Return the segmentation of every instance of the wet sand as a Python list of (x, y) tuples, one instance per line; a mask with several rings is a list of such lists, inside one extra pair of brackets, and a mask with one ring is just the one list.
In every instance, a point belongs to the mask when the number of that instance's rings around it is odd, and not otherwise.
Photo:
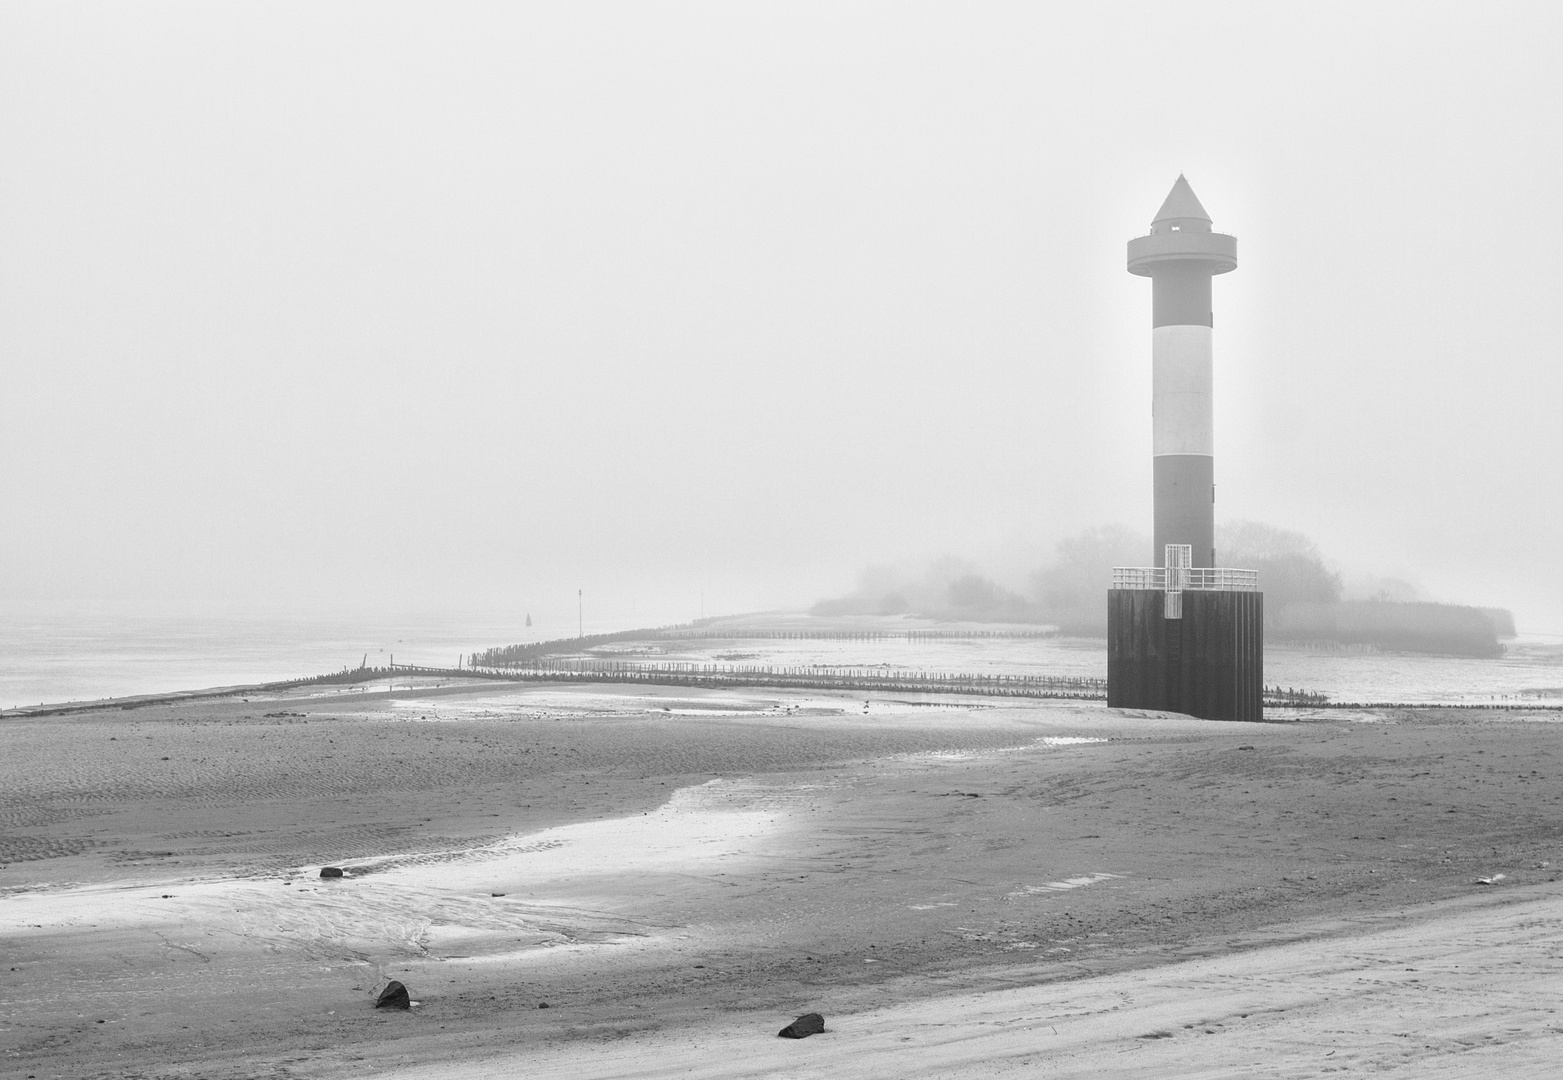
[[(1519, 714), (1417, 710), (1244, 725), (1010, 701), (482, 685), (422, 691), (199, 703), (0, 722), (0, 926), (7, 971), (0, 1003), (0, 1061), (21, 1076), (1002, 1075), (1014, 1074), (1315, 1075), (1344, 1061), (1421, 1076), (1528, 1066), (1563, 1049), (1555, 1003), (1563, 964), (1563, 788), (1558, 781), (1561, 726)], [(409, 1013), (374, 1012), (369, 995), (387, 977), (405, 981), (419, 1005)], [(773, 1037), (783, 1022), (816, 1008), (832, 1030), (799, 1043)], [(340, 882), (316, 877), (324, 863), (348, 867)]]

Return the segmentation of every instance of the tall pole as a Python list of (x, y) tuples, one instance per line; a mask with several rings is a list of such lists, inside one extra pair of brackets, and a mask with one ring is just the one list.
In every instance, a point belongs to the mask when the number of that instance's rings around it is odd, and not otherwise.
[(1213, 232), (1211, 219), (1181, 174), (1154, 219), (1149, 234), (1128, 241), (1128, 271), (1152, 279), (1152, 313), (1154, 532), (1152, 565), (1163, 566), (1167, 544), (1188, 544), (1193, 567), (1215, 566), (1212, 372), (1212, 276), (1236, 269), (1235, 237)]
[(583, 624), (583, 607), (582, 590), (578, 588), (578, 638), (584, 637)]

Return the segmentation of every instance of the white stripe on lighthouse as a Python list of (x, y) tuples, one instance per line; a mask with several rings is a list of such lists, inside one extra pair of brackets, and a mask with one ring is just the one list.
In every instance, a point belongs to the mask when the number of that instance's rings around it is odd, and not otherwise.
[(1212, 328), (1204, 325), (1170, 325), (1153, 328), (1153, 452), (1156, 456), (1175, 455), (1213, 455), (1212, 358)]

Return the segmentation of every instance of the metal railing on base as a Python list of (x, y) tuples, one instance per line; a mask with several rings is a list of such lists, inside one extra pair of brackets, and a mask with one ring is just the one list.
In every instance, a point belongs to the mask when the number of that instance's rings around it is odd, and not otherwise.
[[(1234, 568), (1165, 567), (1117, 567), (1113, 569), (1111, 589), (1150, 590), (1171, 592), (1184, 591), (1259, 591), (1258, 571)], [(1169, 573), (1176, 576), (1169, 589)]]

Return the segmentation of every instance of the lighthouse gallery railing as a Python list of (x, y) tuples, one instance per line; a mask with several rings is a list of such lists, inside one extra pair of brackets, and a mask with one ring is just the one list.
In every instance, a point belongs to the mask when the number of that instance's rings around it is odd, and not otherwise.
[[(1111, 588), (1116, 589), (1169, 591), (1259, 591), (1258, 572), (1254, 570), (1231, 568), (1175, 567), (1119, 567), (1113, 569)], [(1176, 576), (1169, 585), (1169, 573)]]

